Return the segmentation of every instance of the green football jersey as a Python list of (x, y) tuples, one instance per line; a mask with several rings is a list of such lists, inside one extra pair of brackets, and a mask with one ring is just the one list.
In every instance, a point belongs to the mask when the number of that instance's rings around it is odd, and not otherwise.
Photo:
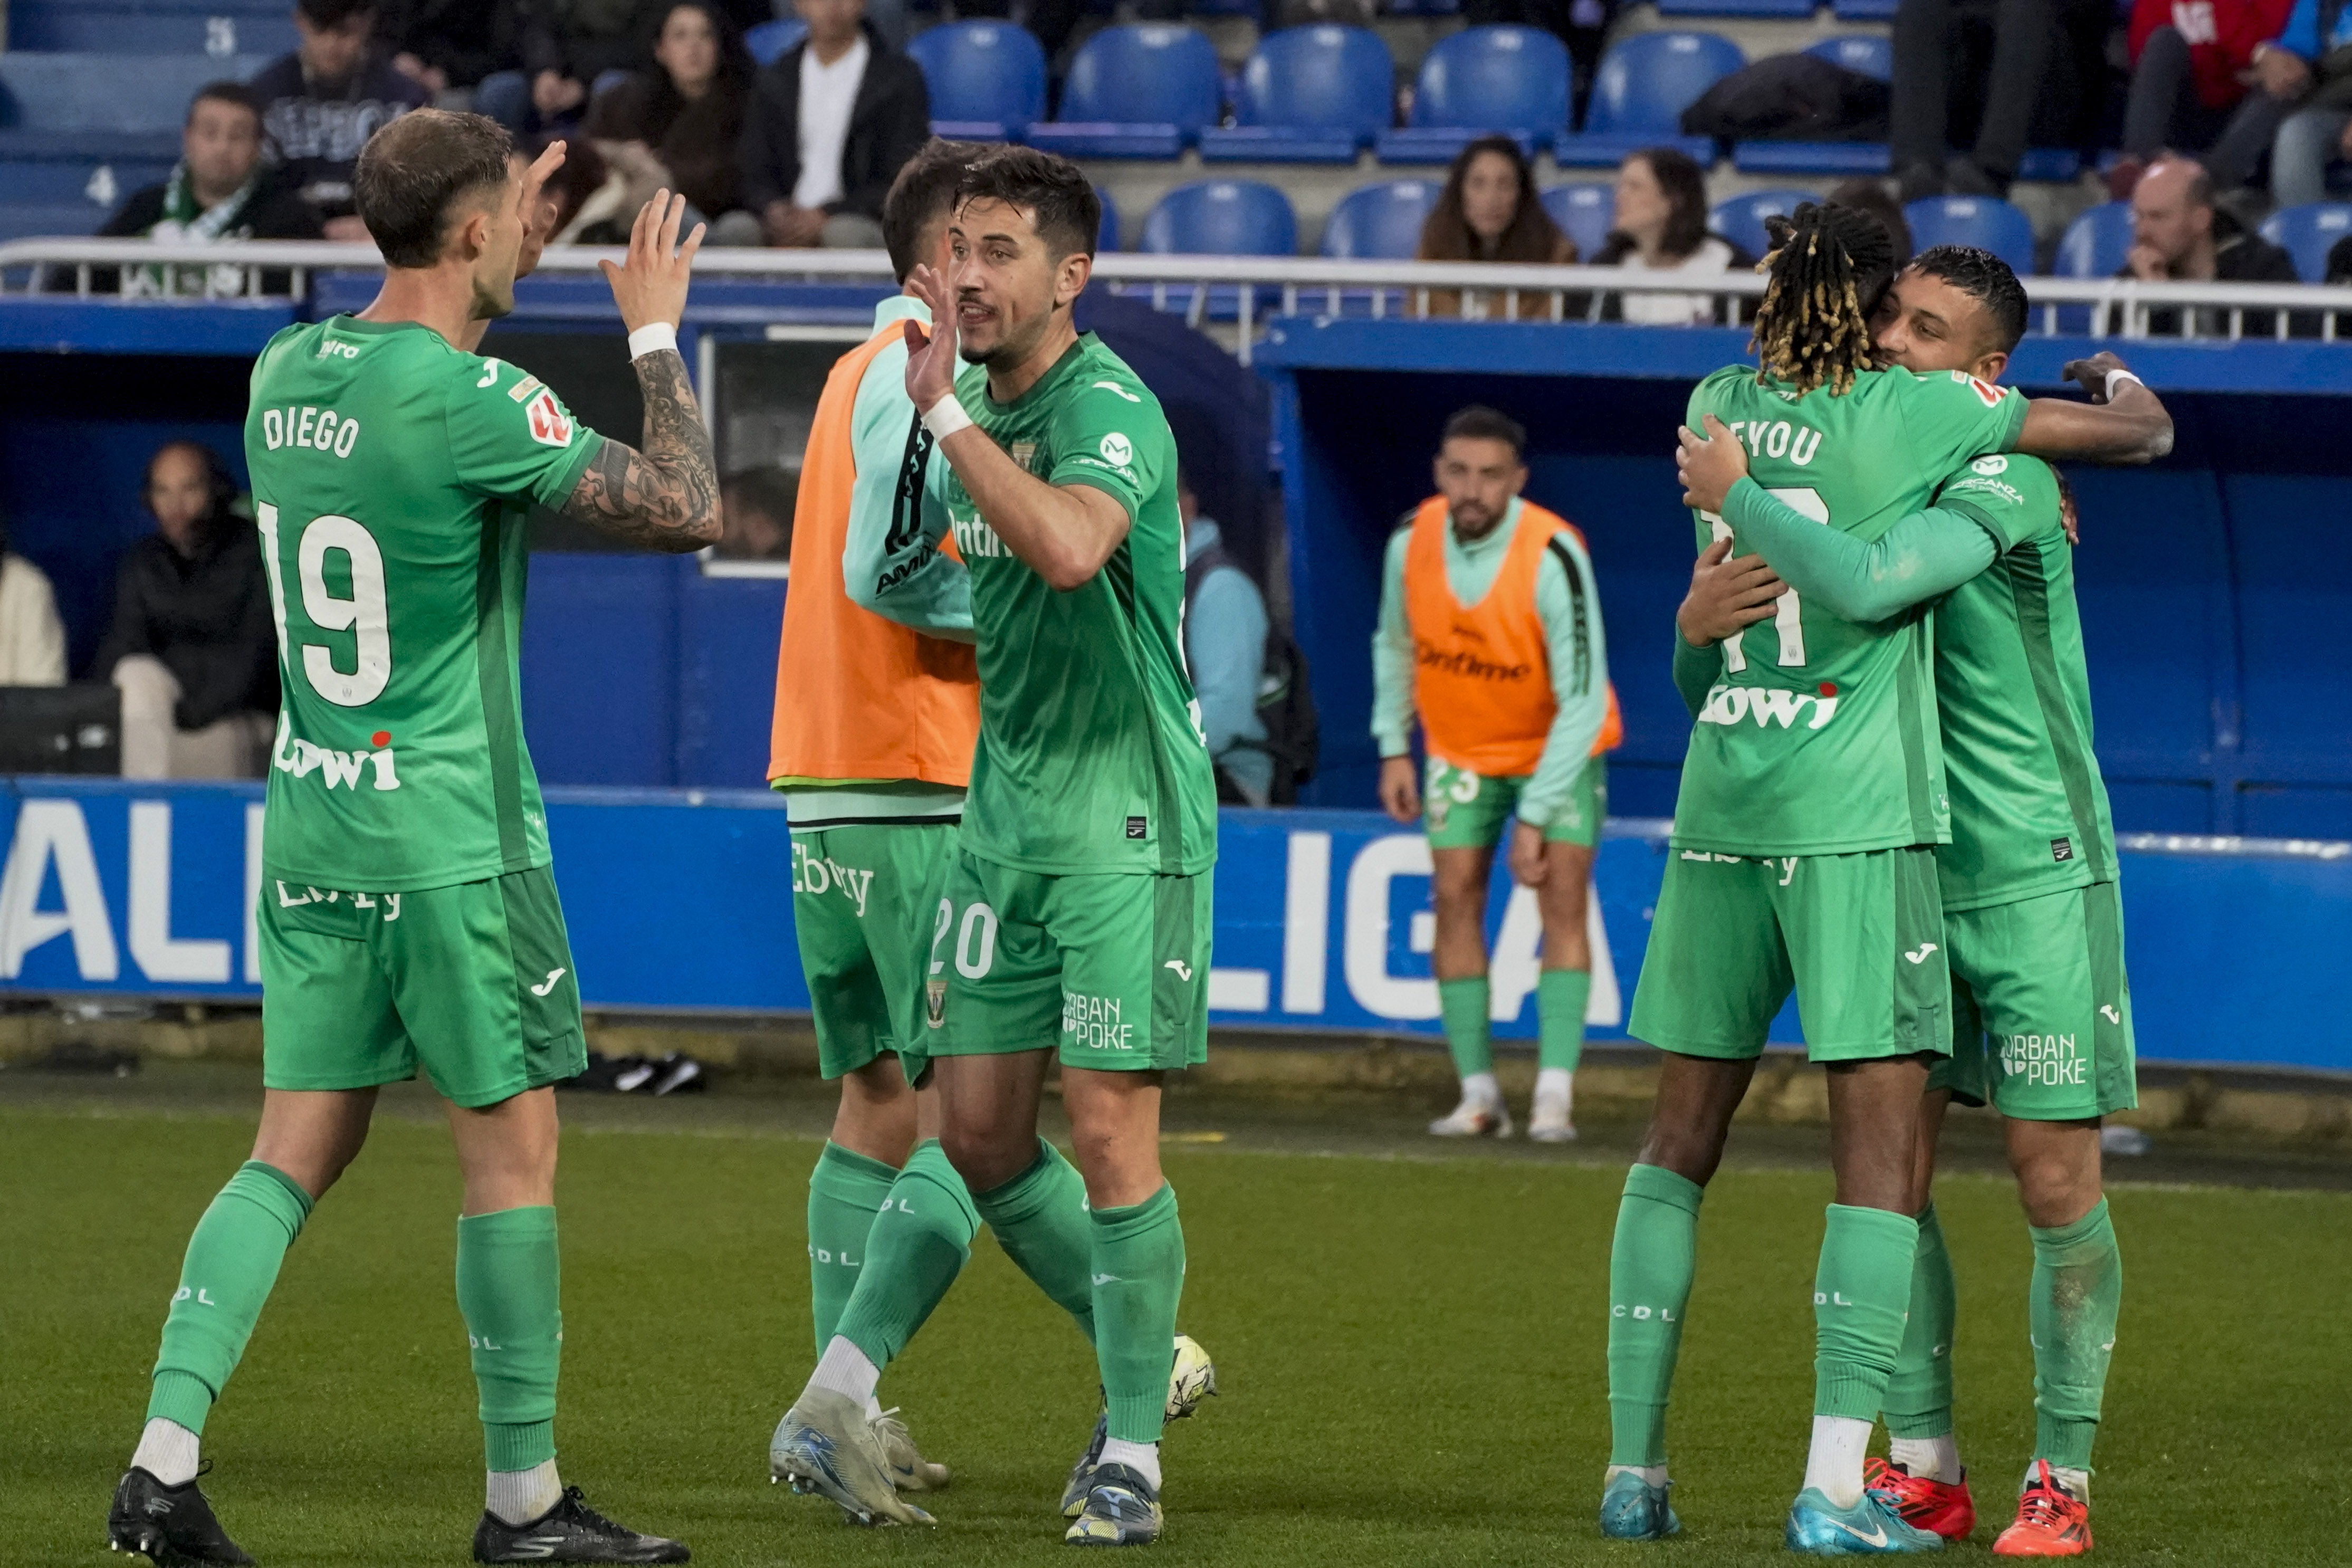
[(541, 383), (514, 367), (458, 350), (428, 326), (337, 318), (279, 331), (257, 360), (245, 442), (281, 660), (283, 702), (268, 780), (263, 845), (264, 874), (292, 885), (373, 892), (424, 890), (548, 865), (542, 800), (520, 727), (518, 658), (528, 559), (528, 504), (561, 504), (601, 444)]
[(2116, 866), (2108, 796), (2095, 759), (2084, 638), (2055, 475), (2037, 458), (1995, 455), (1979, 458), (1946, 484), (1934, 504), (1975, 519), (2001, 550), (1991, 567), (1943, 597), (1936, 610), (1936, 678), (1951, 805), (1951, 837), (1937, 857), (1945, 907), (1960, 911), (2115, 879)]
[(1000, 405), (990, 397), (984, 366), (967, 367), (957, 394), (974, 422), (1026, 470), (1055, 487), (1084, 483), (1116, 499), (1132, 519), (1130, 532), (1094, 579), (1066, 594), (1051, 588), (992, 531), (947, 461), (933, 462), (929, 479), (971, 575), (982, 721), (962, 827), (962, 847), (980, 858), (1037, 873), (1199, 873), (1215, 861), (1215, 784), (1181, 642), (1185, 556), (1173, 437), (1157, 399), (1118, 356), (1089, 332), (1016, 402)]
[[(1856, 625), (1787, 592), (1773, 615), (1719, 645), (1724, 668), (1695, 724), (1683, 770), (1673, 841), (1689, 849), (1751, 856), (1846, 853), (1941, 842), (1948, 837), (1948, 810), (1937, 726), (1929, 614), (1923, 606), (1879, 626)], [(1759, 381), (1753, 367), (1734, 364), (1701, 381), (1688, 401), (1687, 424), (1696, 431), (1710, 412), (1739, 434), (1756, 481), (1802, 515), (1868, 541), (1925, 505), (1937, 484), (1977, 453), (2007, 451), (2023, 424), (2026, 399), (1959, 373), (1919, 376), (1900, 369), (1863, 374), (1844, 395)], [(1714, 514), (1696, 514), (1699, 548), (1731, 531)]]

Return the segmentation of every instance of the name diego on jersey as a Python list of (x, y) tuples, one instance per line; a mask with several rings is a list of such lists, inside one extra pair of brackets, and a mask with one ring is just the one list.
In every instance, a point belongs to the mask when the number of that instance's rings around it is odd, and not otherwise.
[(260, 421), (265, 447), (272, 451), (289, 447), (307, 448), (349, 458), (362, 431), (359, 420), (340, 416), (334, 409), (307, 406), (264, 409)]

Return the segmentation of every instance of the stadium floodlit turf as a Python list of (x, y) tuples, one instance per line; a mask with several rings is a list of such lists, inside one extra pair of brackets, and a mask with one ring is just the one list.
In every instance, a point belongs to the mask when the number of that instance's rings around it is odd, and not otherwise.
[[(1828, 1177), (1811, 1171), (1727, 1170), (1707, 1200), (1672, 1433), (1684, 1536), (1660, 1547), (1601, 1542), (1592, 1522), (1605, 1447), (1605, 1266), (1622, 1170), (1615, 1162), (1327, 1157), (1171, 1147), (1192, 1260), (1182, 1324), (1216, 1355), (1224, 1395), (1169, 1434), (1171, 1534), (1152, 1560), (1248, 1565), (1784, 1562), (1779, 1523), (1801, 1478), (1811, 1397), (1811, 1285)], [(563, 1474), (624, 1522), (687, 1538), (702, 1564), (1037, 1563), (1066, 1561), (1052, 1505), (1093, 1415), (1093, 1364), (1077, 1335), (982, 1236), (971, 1268), (884, 1386), (929, 1454), (957, 1468), (935, 1531), (863, 1532), (765, 1479), (767, 1435), (811, 1365), (802, 1217), (813, 1143), (714, 1118), (721, 1131), (572, 1130), (560, 1180), (567, 1334), (558, 1434)], [(2095, 1563), (2282, 1565), (2346, 1562), (2344, 1465), (2352, 1447), (2352, 1197), (2340, 1193), (2124, 1186), (2114, 1197), (2128, 1280), (2095, 1492)], [(206, 1438), (210, 1492), (230, 1530), (268, 1568), (462, 1563), (481, 1498), (474, 1393), (450, 1278), (459, 1188), (444, 1131), (386, 1115), (362, 1160), (310, 1220)], [(99, 1558), (108, 1495), (138, 1431), (155, 1341), (189, 1226), (249, 1147), (249, 1121), (156, 1110), (0, 1105), (0, 1562), (49, 1564)], [(1987, 1559), (2031, 1442), (2026, 1237), (2003, 1183), (1963, 1175), (1938, 1198), (1960, 1278), (1959, 1429), (1984, 1521), (1961, 1558)]]

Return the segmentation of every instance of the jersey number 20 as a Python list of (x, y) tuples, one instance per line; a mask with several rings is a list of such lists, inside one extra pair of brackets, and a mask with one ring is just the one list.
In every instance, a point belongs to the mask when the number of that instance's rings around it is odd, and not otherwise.
[[(320, 631), (352, 633), (354, 668), (338, 668), (337, 649), (318, 642), (300, 645), (299, 668), (314, 691), (330, 703), (348, 708), (363, 707), (382, 694), (390, 679), (391, 655), (383, 558), (375, 539), (361, 523), (348, 517), (331, 514), (313, 519), (301, 531), (297, 555), (303, 613)], [(256, 508), (278, 642), (289, 677), (297, 666), (294, 645), (289, 642), (279, 554), (279, 512), (274, 504), (261, 501)], [(346, 559), (351, 589), (348, 597), (335, 593), (327, 583), (325, 569), (330, 553), (338, 552)]]
[[(1782, 667), (1801, 666), (1807, 661), (1798, 592), (1791, 587), (1775, 600), (1774, 627), (1779, 636), (1780, 648), (1777, 663)], [(1766, 492), (1805, 517), (1826, 526), (1831, 522), (1828, 508), (1816, 490), (1807, 488), (1768, 488)], [(1743, 645), (1745, 632), (1735, 633), (1722, 644), (1727, 670), (1737, 673), (1748, 668)], [(1702, 512), (1715, 541), (1730, 537), (1732, 530), (1717, 512)]]

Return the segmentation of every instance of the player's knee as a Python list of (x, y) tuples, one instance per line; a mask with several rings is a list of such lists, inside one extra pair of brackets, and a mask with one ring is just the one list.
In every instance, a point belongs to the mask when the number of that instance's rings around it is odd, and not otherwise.
[(1037, 1158), (1037, 1147), (1034, 1131), (1007, 1123), (1003, 1125), (979, 1123), (961, 1117), (943, 1125), (940, 1130), (942, 1150), (971, 1192), (977, 1194), (990, 1193), (1022, 1175)]
[(2101, 1194), (2097, 1130), (2095, 1124), (2077, 1129), (2068, 1128), (2069, 1135), (2011, 1140), (2010, 1156), (2021, 1205), (2031, 1225), (2047, 1229), (2074, 1223), (2095, 1206)]

